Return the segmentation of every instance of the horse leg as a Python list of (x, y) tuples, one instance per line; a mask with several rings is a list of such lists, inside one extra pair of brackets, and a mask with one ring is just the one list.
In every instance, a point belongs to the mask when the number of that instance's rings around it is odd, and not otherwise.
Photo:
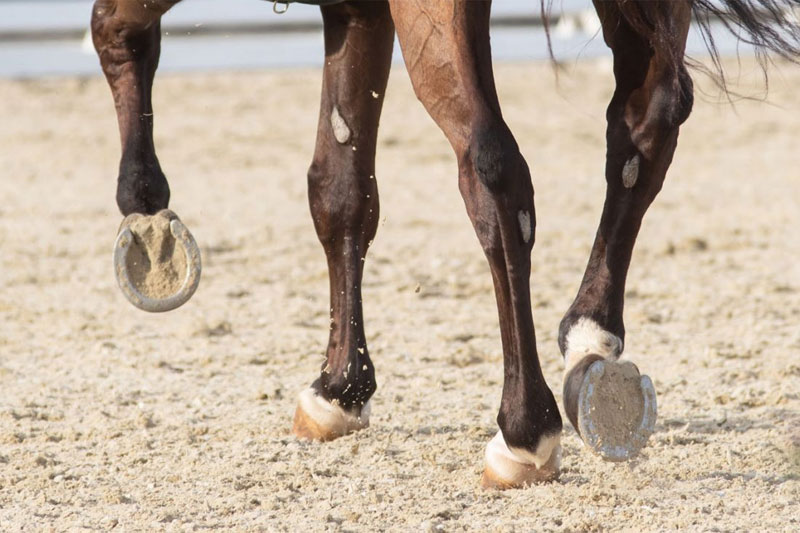
[(117, 194), (118, 206), (124, 217), (133, 213), (152, 214), (168, 206), (170, 191), (156, 156), (153, 141), (152, 85), (159, 59), (161, 38), (160, 27), (161, 16), (180, 0), (97, 0), (94, 5), (91, 24), (94, 44), (100, 59), (102, 68), (112, 91), (118, 118), (122, 148)]
[(318, 131), (315, 152), (308, 174), (310, 208), (316, 230), (325, 252), (329, 269), (331, 320), (329, 342), (319, 378), (300, 397), (295, 416), (293, 431), (298, 437), (320, 440), (330, 440), (368, 425), (369, 400), (376, 389), (374, 368), (367, 349), (361, 300), (361, 282), (365, 256), (376, 231), (379, 218), (378, 193), (374, 165), (378, 124), (391, 63), (394, 29), (387, 2), (362, 1), (322, 7), (326, 54)]
[(679, 127), (688, 117), (692, 104), (692, 83), (683, 62), (683, 53), (691, 16), (690, 2), (665, 1), (616, 3), (596, 0), (595, 5), (603, 24), (604, 38), (613, 52), (616, 89), (608, 109), (606, 178), (607, 190), (603, 213), (582, 282), (574, 301), (560, 324), (559, 345), (565, 358), (564, 403), (566, 414), (583, 439), (593, 450), (609, 460), (624, 460), (636, 455), (654, 429), (656, 415), (655, 393), (649, 377), (641, 376), (633, 363), (615, 363), (622, 353), (624, 340), (623, 311), (625, 281), (635, 241), (645, 212), (661, 188), (676, 147)]
[(486, 487), (507, 488), (553, 479), (558, 475), (560, 464), (560, 438), (562, 423), (556, 402), (543, 377), (536, 349), (529, 290), (530, 256), (534, 240), (535, 219), (532, 187), (529, 170), (509, 129), (503, 120), (494, 84), (489, 43), (490, 2), (463, 1), (430, 3), (423, 0), (391, 0), (391, 6), (406, 64), (417, 96), (450, 141), (457, 157), (460, 189), (466, 208), (491, 269), (498, 309), (504, 358), (504, 381), (501, 404), (497, 420), (500, 430), (486, 448), (486, 464), (482, 484)]
[[(122, 149), (116, 196), (118, 206), (125, 219), (121, 225), (114, 252), (115, 272), (121, 290), (134, 305), (148, 311), (168, 311), (181, 305), (191, 297), (198, 285), (200, 273), (200, 254), (194, 239), (175, 214), (167, 210), (170, 195), (169, 186), (158, 162), (153, 141), (152, 86), (160, 55), (160, 17), (180, 0), (95, 0), (91, 24), (94, 44), (114, 99), (118, 120)], [(184, 250), (175, 253), (176, 247)]]

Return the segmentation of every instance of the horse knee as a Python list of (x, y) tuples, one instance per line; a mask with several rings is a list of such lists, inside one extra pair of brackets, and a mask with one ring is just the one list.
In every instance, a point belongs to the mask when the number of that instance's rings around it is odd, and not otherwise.
[(686, 69), (682, 68), (679, 72), (668, 76), (658, 83), (652, 94), (647, 113), (652, 116), (652, 120), (663, 128), (671, 130), (675, 129), (685, 122), (691, 111), (693, 103), (693, 86), (692, 81)]
[(677, 75), (677, 87), (678, 91), (677, 95), (678, 106), (675, 113), (676, 127), (682, 125), (688, 118), (693, 108), (694, 99), (693, 94), (693, 81), (687, 69), (682, 66)]
[(313, 220), (319, 239), (325, 244), (338, 240), (344, 235), (350, 234), (358, 237), (357, 241), (370, 242), (375, 236), (379, 214), (378, 194), (376, 180), (372, 170), (358, 168), (356, 164), (345, 162), (338, 164), (329, 160), (324, 161), (315, 159), (307, 172), (309, 202)]
[(636, 147), (650, 160), (662, 149), (666, 139), (674, 135), (680, 126), (689, 118), (693, 105), (693, 83), (685, 67), (681, 65), (678, 71), (662, 75), (659, 80), (644, 86), (642, 92), (647, 95), (645, 105), (637, 105), (636, 98), (630, 100), (626, 113), (631, 117), (634, 124), (631, 130), (631, 139)]
[(516, 176), (521, 158), (516, 142), (507, 127), (503, 124), (478, 129), (474, 134), (467, 151), (467, 159), (472, 172), (479, 182), (484, 185), (490, 193), (497, 194), (509, 191)]
[[(466, 150), (459, 155), (459, 187), (483, 250), (489, 259), (502, 257), (505, 248), (516, 241), (521, 246), (532, 247), (535, 233), (535, 215), (533, 203), (533, 189), (528, 168), (511, 133), (505, 125), (501, 123), (494, 126), (476, 129)], [(517, 239), (508, 240), (509, 231), (517, 233)]]

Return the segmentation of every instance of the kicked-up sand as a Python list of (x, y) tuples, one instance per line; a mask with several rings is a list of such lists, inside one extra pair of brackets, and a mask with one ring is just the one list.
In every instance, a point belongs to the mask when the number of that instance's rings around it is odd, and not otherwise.
[[(447, 142), (416, 101), (402, 68), (391, 79), (379, 141), (377, 172), (382, 201), (379, 233), (368, 257), (363, 288), (367, 333), (379, 383), (369, 428), (330, 443), (299, 442), (289, 433), (297, 396), (318, 373), (328, 333), (328, 284), (325, 260), (308, 213), (305, 176), (314, 144), (321, 73), (311, 70), (158, 77), (156, 84), (156, 143), (172, 189), (172, 207), (202, 247), (204, 271), (200, 287), (190, 303), (170, 314), (148, 315), (127, 304), (115, 283), (110, 254), (121, 218), (114, 201), (119, 152), (112, 98), (103, 80), (0, 81), (0, 530), (241, 531), (798, 531), (800, 519), (800, 68), (781, 63), (773, 69), (767, 101), (740, 100), (732, 107), (699, 77), (695, 112), (684, 127), (666, 185), (645, 219), (628, 279), (626, 356), (652, 377), (658, 393), (659, 420), (648, 447), (632, 463), (610, 464), (589, 453), (570, 426), (564, 427), (562, 476), (554, 483), (502, 493), (479, 489), (484, 447), (494, 434), (502, 384), (502, 362), (497, 316), (489, 271), (457, 191), (455, 159)], [(557, 324), (577, 290), (604, 200), (604, 109), (614, 87), (608, 59), (570, 65), (557, 84), (548, 64), (500, 65), (496, 74), (504, 113), (533, 171), (538, 221), (533, 259), (532, 292), (540, 358), (547, 381), (561, 399), (562, 365), (556, 342)], [(764, 94), (754, 64), (744, 61), (738, 91), (752, 97)]]

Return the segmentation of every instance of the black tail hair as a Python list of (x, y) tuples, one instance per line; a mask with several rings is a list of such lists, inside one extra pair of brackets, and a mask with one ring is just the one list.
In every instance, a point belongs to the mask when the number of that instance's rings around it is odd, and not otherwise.
[[(759, 63), (766, 72), (769, 52), (796, 63), (800, 63), (800, 0), (687, 0), (691, 6), (695, 21), (705, 42), (721, 87), (726, 90), (725, 80), (720, 57), (711, 29), (714, 22), (719, 22), (739, 40), (754, 46)], [(683, 52), (670, 49), (672, 25), (666, 20), (662, 2), (675, 0), (599, 0), (603, 2), (614, 2), (627, 23), (639, 34), (651, 43), (652, 47), (664, 57), (673, 57), (677, 67), (684, 61)], [(549, 41), (548, 13), (554, 0), (540, 0)], [(552, 47), (548, 48), (552, 58)], [(692, 61), (693, 66), (699, 65)]]
[[(717, 19), (723, 26), (740, 40), (754, 46), (756, 57), (764, 73), (765, 85), (767, 84), (766, 69), (769, 59), (767, 54), (771, 53), (795, 63), (800, 62), (800, 0), (712, 0), (691, 0), (694, 17), (711, 57), (718, 84), (722, 90), (728, 93), (725, 77), (720, 58), (711, 30), (711, 23)], [(699, 67), (696, 62), (692, 62), (692, 66)]]

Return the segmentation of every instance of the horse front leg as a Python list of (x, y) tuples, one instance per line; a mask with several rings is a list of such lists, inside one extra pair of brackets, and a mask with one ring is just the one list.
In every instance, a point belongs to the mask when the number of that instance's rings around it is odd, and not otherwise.
[[(602, 216), (585, 273), (576, 297), (559, 326), (559, 346), (565, 358), (564, 403), (566, 414), (587, 445), (606, 459), (619, 461), (634, 457), (644, 445), (654, 428), (656, 417), (655, 391), (648, 376), (642, 376), (631, 362), (617, 362), (623, 350), (625, 334), (623, 312), (625, 283), (634, 245), (644, 214), (661, 188), (676, 147), (679, 127), (690, 114), (692, 103), (692, 84), (683, 62), (683, 52), (691, 16), (689, 2), (631, 2), (622, 7), (632, 12), (622, 13), (618, 3), (595, 1), (603, 25), (604, 37), (614, 54), (614, 70), (617, 86), (608, 110), (606, 178), (607, 192)], [(645, 33), (643, 28), (634, 28), (630, 20), (657, 20), (658, 33)]]
[(562, 422), (555, 399), (544, 379), (537, 353), (531, 307), (529, 282), (535, 223), (533, 192), (529, 170), (509, 129), (503, 120), (494, 85), (489, 42), (490, 2), (464, 1), (431, 3), (424, 0), (392, 0), (391, 5), (406, 64), (417, 96), (448, 138), (456, 154), (459, 171), (459, 188), (477, 236), (488, 260), (494, 282), (504, 360), (504, 381), (500, 408), (497, 420), (500, 430), (487, 446), (485, 468), (482, 483), (486, 488), (509, 488), (553, 479), (559, 474)]
[(134, 305), (148, 311), (167, 311), (179, 306), (189, 299), (197, 287), (200, 273), (200, 254), (194, 239), (175, 214), (167, 210), (170, 196), (169, 187), (156, 155), (153, 138), (152, 86), (160, 55), (160, 20), (162, 15), (180, 0), (97, 0), (94, 5), (91, 24), (93, 39), (103, 70), (112, 92), (118, 119), (122, 150), (118, 179), (116, 201), (124, 217), (115, 246), (115, 272), (121, 290)]
[(378, 125), (391, 62), (394, 28), (387, 2), (363, 1), (322, 7), (326, 55), (316, 149), (308, 174), (309, 202), (315, 228), (326, 254), (330, 280), (330, 306), (331, 318), (329, 342), (319, 378), (301, 394), (295, 415), (293, 431), (298, 437), (326, 441), (367, 426), (369, 421), (369, 400), (376, 389), (375, 372), (367, 347), (361, 299), (361, 282), (365, 257), (376, 232), (379, 218), (378, 190), (375, 175), (375, 156)]

